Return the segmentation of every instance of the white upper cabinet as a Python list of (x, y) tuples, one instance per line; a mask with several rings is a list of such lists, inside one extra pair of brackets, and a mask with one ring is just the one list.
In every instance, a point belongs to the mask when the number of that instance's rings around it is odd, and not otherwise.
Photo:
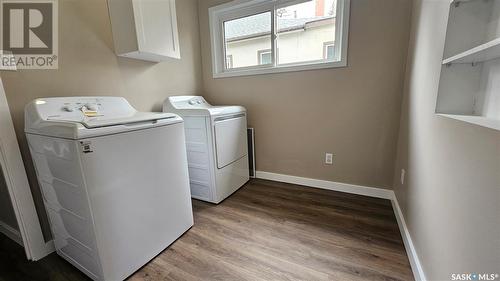
[(180, 59), (180, 55), (178, 33), (175, 0), (108, 0), (108, 5), (111, 22), (116, 55), (120, 56), (137, 59), (158, 62), (171, 58)]

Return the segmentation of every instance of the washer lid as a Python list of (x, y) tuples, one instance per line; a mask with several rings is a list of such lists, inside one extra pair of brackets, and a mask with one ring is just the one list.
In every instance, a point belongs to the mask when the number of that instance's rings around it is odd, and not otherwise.
[(175, 115), (167, 113), (147, 112), (137, 112), (130, 116), (112, 117), (107, 116), (85, 117), (82, 116), (78, 117), (63, 118), (59, 117), (48, 118), (49, 121), (55, 121), (73, 123), (79, 123), (88, 129), (108, 127), (120, 125), (126, 125), (144, 122), (151, 121), (157, 121), (163, 119), (170, 119), (175, 117)]
[(124, 98), (118, 97), (69, 97), (65, 98), (50, 98), (38, 99), (28, 104), (25, 110), (25, 132), (28, 133), (44, 135), (64, 138), (77, 139), (95, 136), (104, 135), (165, 125), (172, 123), (182, 122), (181, 118), (174, 114), (153, 112), (139, 112), (132, 107)]

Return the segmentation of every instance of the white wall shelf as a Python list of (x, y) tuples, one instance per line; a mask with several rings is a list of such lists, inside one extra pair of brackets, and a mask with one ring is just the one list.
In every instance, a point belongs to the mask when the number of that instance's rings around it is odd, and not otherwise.
[(477, 63), (496, 59), (500, 58), (500, 37), (486, 43), (473, 48), (451, 57), (443, 60), (443, 64), (448, 64), (461, 63), (465, 64), (470, 63)]
[(489, 117), (479, 116), (464, 115), (448, 114), (436, 114), (439, 116), (445, 117), (465, 122), (478, 125), (489, 128), (497, 130), (500, 130), (500, 119), (488, 118)]
[(450, 9), (438, 92), (435, 111), (437, 115), (500, 131), (500, 0), (452, 0), (450, 4)]

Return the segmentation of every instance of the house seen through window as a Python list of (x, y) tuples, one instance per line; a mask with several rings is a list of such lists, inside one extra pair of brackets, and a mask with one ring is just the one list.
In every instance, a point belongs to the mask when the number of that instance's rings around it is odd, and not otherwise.
[(335, 47), (334, 42), (325, 42), (324, 45), (324, 59), (329, 60), (333, 60), (335, 57)]
[(228, 69), (233, 68), (233, 60), (232, 55), (227, 55), (226, 58), (226, 68)]
[(272, 64), (272, 54), (271, 50), (260, 50), (262, 51), (258, 51), (258, 55), (259, 65), (263, 65)]

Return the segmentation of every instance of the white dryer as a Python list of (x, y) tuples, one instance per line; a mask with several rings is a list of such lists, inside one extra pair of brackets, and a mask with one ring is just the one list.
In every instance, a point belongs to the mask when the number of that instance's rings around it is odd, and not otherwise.
[(192, 197), (198, 199), (218, 204), (237, 190), (249, 180), (249, 170), (247, 136), (247, 121), (245, 108), (241, 106), (211, 106), (202, 96), (171, 96), (164, 102), (163, 112), (172, 112), (181, 116), (185, 120), (186, 142), (191, 190)]
[(28, 104), (25, 110), (25, 130), (55, 242), (57, 253), (94, 280), (123, 280), (156, 256), (193, 225), (193, 219), (187, 165), (183, 120), (175, 114), (137, 112), (124, 98), (114, 97), (40, 98)]

